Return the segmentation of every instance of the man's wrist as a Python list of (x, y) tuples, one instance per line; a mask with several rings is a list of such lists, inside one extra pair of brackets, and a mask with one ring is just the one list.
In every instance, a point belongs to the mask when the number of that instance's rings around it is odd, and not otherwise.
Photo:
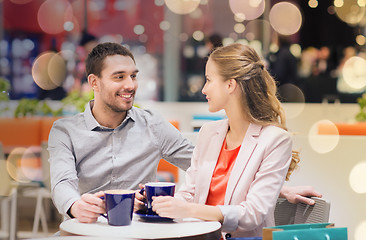
[(71, 207), (70, 207), (67, 212), (68, 216), (71, 218), (75, 218), (71, 213)]

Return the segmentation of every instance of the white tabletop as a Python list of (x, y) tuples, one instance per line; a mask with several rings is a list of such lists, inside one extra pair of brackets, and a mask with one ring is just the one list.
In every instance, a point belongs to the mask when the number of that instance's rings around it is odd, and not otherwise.
[(110, 226), (105, 218), (100, 217), (96, 223), (81, 223), (76, 219), (72, 219), (65, 221), (60, 224), (60, 230), (62, 235), (76, 235), (97, 237), (110, 238), (139, 239), (162, 239), (173, 238), (216, 239), (220, 239), (221, 225), (219, 222), (207, 222), (192, 218), (176, 219), (171, 222), (147, 222), (143, 221), (136, 215), (134, 215), (131, 225), (125, 226)]

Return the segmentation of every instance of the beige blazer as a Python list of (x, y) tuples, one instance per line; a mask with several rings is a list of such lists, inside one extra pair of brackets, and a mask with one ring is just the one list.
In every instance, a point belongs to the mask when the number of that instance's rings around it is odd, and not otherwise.
[[(243, 141), (235, 163), (228, 181), (225, 198), (224, 205), (219, 207), (224, 217), (222, 229), (224, 234), (228, 233), (233, 237), (238, 237), (261, 236), (263, 227), (274, 226), (274, 220), (273, 213), (276, 202), (285, 179), (288, 168), (291, 161), (292, 149), (292, 140), (290, 134), (286, 131), (278, 127), (272, 126), (261, 126), (254, 124), (250, 124)], [(199, 133), (196, 147), (191, 160), (191, 166), (186, 173), (185, 182), (176, 194), (177, 197), (183, 198), (187, 201), (196, 203), (205, 204), (208, 194), (212, 176), (225, 137), (228, 129), (228, 119), (203, 124)]]

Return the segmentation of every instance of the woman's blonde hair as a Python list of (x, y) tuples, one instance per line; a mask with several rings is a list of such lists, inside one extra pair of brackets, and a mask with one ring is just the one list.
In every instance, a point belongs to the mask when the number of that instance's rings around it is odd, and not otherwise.
[[(248, 120), (253, 123), (264, 126), (269, 125), (274, 125), (286, 130), (286, 121), (284, 112), (280, 102), (277, 97), (277, 88), (276, 83), (264, 66), (264, 64), (255, 50), (249, 46), (238, 43), (233, 43), (233, 44), (215, 49), (210, 55), (209, 58), (215, 62), (220, 75), (226, 80), (235, 79), (239, 85), (242, 92), (242, 104), (243, 110), (246, 115)], [(299, 155), (297, 151), (292, 151), (292, 159), (286, 178), (287, 181), (300, 160)]]

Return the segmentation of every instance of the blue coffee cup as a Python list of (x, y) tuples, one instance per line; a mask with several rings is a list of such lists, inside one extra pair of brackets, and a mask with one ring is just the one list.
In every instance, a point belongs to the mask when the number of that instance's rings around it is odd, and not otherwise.
[(150, 215), (156, 215), (156, 214), (152, 209), (152, 201), (153, 201), (152, 197), (157, 196), (174, 196), (175, 188), (175, 183), (169, 182), (150, 182), (145, 184), (145, 189), (147, 200), (147, 213)]
[(131, 190), (108, 190), (103, 193), (105, 193), (104, 198), (105, 204), (106, 214), (100, 214), (108, 220), (108, 225), (119, 226), (123, 226), (130, 225), (132, 220), (133, 214), (135, 195), (135, 191)]

